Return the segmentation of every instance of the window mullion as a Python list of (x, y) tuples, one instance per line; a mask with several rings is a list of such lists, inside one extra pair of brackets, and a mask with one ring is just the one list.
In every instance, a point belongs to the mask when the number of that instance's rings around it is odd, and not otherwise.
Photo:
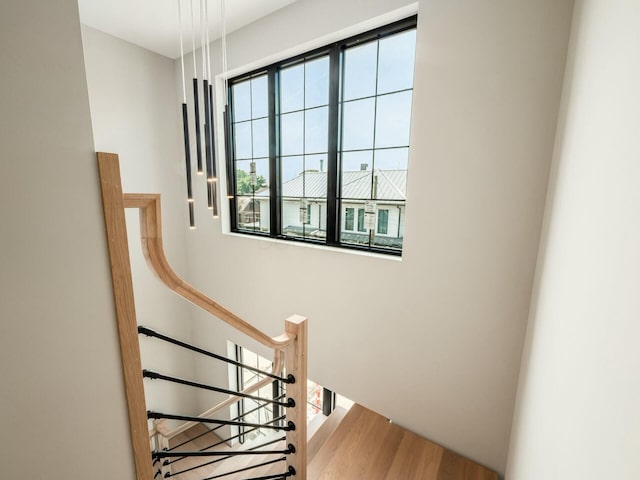
[(338, 245), (340, 232), (339, 225), (339, 196), (340, 192), (338, 178), (339, 119), (340, 70), (340, 46), (336, 44), (332, 48), (329, 56), (330, 60), (329, 73), (329, 91), (328, 154), (327, 177), (327, 208), (326, 241), (328, 245)]
[(270, 237), (278, 237), (281, 233), (281, 196), (279, 154), (279, 120), (277, 115), (278, 111), (278, 82), (277, 67), (273, 66), (268, 69), (268, 110), (269, 152), (269, 182), (270, 200), (269, 204), (270, 210)]

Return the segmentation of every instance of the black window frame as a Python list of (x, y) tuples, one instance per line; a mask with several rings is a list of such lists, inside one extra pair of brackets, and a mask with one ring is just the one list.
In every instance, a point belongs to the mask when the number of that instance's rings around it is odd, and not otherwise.
[[(359, 44), (377, 40), (417, 28), (417, 14), (392, 23), (315, 49), (245, 73), (229, 79), (227, 105), (224, 115), (224, 122), (226, 146), (227, 194), (229, 201), (230, 231), (245, 235), (272, 238), (295, 242), (300, 242), (390, 255), (401, 256), (403, 249), (381, 247), (374, 244), (364, 245), (341, 242), (340, 236), (341, 230), (340, 162), (341, 104), (340, 93), (343, 79), (341, 75), (344, 50)], [(329, 59), (329, 114), (328, 127), (326, 235), (325, 240), (307, 237), (302, 238), (282, 234), (282, 209), (280, 156), (278, 140), (279, 136), (279, 120), (278, 103), (279, 81), (278, 74), (281, 69), (327, 55)], [(234, 149), (233, 112), (229, 106), (233, 105), (233, 90), (232, 85), (265, 74), (267, 75), (268, 84), (269, 160), (269, 232), (251, 231), (238, 228), (237, 218), (237, 203), (235, 197), (236, 182), (234, 163)]]

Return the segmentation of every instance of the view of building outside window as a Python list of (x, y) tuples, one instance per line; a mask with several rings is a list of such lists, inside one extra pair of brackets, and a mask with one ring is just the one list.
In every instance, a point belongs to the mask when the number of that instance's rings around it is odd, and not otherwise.
[[(411, 30), (346, 49), (344, 54), (343, 91), (341, 101), (342, 110), (341, 177), (341, 204), (345, 213), (341, 240), (345, 243), (368, 244), (401, 249), (403, 244), (411, 110), (415, 49), (415, 30)], [(358, 228), (355, 234), (349, 212), (358, 209)], [(369, 200), (368, 210), (364, 205)]]
[(275, 76), (278, 89), (273, 94), (277, 101), (275, 119), (271, 124), (276, 131), (277, 155), (280, 182), (277, 199), (270, 198), (274, 191), (269, 184), (269, 115), (267, 109), (269, 89), (266, 72), (232, 83), (231, 109), (234, 152), (236, 218), (238, 231), (269, 233), (272, 202), (277, 202), (280, 214), (277, 236), (325, 242), (328, 222), (333, 216), (327, 209), (328, 184), (336, 182), (338, 244), (401, 251), (403, 245), (416, 32), (414, 27), (349, 45), (341, 49), (337, 108), (339, 119), (334, 153), (338, 160), (337, 179), (328, 178), (328, 161), (330, 154), (331, 61), (328, 53), (320, 53), (277, 66)]
[(267, 76), (263, 74), (233, 85), (233, 114), (234, 150), (235, 154), (234, 165), (236, 183), (235, 188), (238, 222), (243, 229), (257, 231), (269, 231), (269, 210), (261, 211), (261, 203), (256, 200), (256, 194), (260, 194), (264, 200), (264, 192), (268, 193), (269, 163), (268, 102), (267, 85)]

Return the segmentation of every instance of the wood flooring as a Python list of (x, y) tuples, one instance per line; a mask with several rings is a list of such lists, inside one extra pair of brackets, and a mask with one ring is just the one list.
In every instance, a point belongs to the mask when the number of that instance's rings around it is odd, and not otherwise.
[[(498, 480), (497, 474), (480, 465), (390, 422), (382, 416), (356, 403), (349, 411), (338, 407), (311, 436), (308, 443), (308, 480)], [(257, 459), (237, 457), (170, 477), (182, 480), (199, 480), (218, 477), (228, 480), (237, 480), (272, 475), (286, 471), (285, 462), (278, 462), (268, 466), (248, 469), (238, 474), (223, 475), (228, 472), (249, 467), (259, 462), (278, 459), (278, 455)], [(179, 448), (186, 450), (200, 450), (220, 440), (213, 434), (209, 433), (204, 436), (194, 440)], [(189, 458), (173, 464), (174, 473), (206, 462), (199, 458)], [(206, 427), (200, 425), (174, 439), (173, 444), (186, 441), (205, 431)], [(284, 441), (266, 448), (271, 449), (285, 448)], [(215, 449), (234, 450), (224, 445)], [(242, 449), (251, 447), (250, 443), (244, 445)]]
[(498, 480), (497, 474), (469, 460), (392, 423), (377, 413), (356, 404), (349, 411), (309, 463), (308, 480)]

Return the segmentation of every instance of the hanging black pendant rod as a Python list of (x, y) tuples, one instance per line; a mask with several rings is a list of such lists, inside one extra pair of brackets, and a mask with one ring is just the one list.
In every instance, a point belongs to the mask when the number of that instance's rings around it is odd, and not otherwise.
[(256, 469), (262, 467), (285, 461), (287, 460), (286, 457), (281, 457), (276, 459), (249, 466), (232, 471), (227, 472), (204, 478), (203, 480), (212, 480), (225, 477), (231, 475)]
[(192, 187), (190, 148), (188, 118), (188, 113), (186, 99), (186, 89), (185, 82), (184, 59), (183, 35), (182, 26), (182, 12), (180, 0), (177, 1), (178, 9), (179, 35), (181, 58), (182, 87), (183, 93), (182, 109), (183, 131), (184, 140), (185, 160), (187, 187), (187, 194), (189, 217), (189, 222), (190, 228), (194, 228), (195, 224)]
[(207, 184), (207, 200), (209, 209), (213, 209), (213, 198), (211, 188), (209, 184), (212, 180), (211, 165), (210, 161), (212, 148), (211, 141), (211, 124), (210, 119), (211, 115), (210, 110), (208, 71), (208, 57), (207, 36), (208, 28), (207, 7), (206, 0), (200, 0), (201, 24), (201, 42), (202, 64), (203, 93), (204, 109), (204, 125), (205, 147), (205, 160)]
[(190, 0), (191, 18), (191, 29), (193, 69), (193, 83), (194, 105), (194, 114), (196, 138), (197, 171), (198, 176), (203, 174), (202, 155), (201, 136), (200, 115), (199, 100), (196, 57), (195, 38), (195, 24), (194, 17), (193, 0)]
[(197, 172), (199, 175), (203, 175), (202, 156), (201, 138), (200, 123), (199, 96), (198, 93), (198, 79), (193, 77), (194, 108), (196, 140), (197, 168)]
[[(169, 376), (148, 370), (143, 370), (143, 378), (155, 379), (167, 381), (173, 383), (184, 385), (225, 394), (250, 399), (256, 401), (266, 402), (285, 407), (291, 408), (295, 407), (295, 402), (293, 398), (288, 398), (286, 403), (273, 400), (222, 388), (190, 381), (176, 377)], [(194, 417), (196, 422), (199, 417), (198, 417)]]
[(138, 326), (138, 333), (151, 337), (157, 338), (168, 343), (184, 348), (238, 367), (240, 367), (258, 374), (286, 383), (294, 383), (294, 379), (293, 375), (290, 375), (286, 378), (281, 377), (272, 373), (262, 370), (216, 354), (174, 338), (164, 335), (144, 326)]
[(195, 228), (194, 208), (192, 188), (191, 167), (190, 153), (189, 140), (188, 119), (187, 104), (183, 102), (182, 107), (183, 127), (185, 156), (185, 161), (187, 185), (187, 196), (188, 202), (189, 222), (190, 228)]
[[(208, 106), (209, 114), (208, 119), (209, 129), (210, 155), (209, 159), (211, 176), (208, 180), (210, 182), (216, 182), (217, 178), (216, 166), (215, 162), (216, 156), (215, 152), (214, 129), (214, 108), (213, 85), (211, 70), (211, 60), (210, 43), (208, 23), (209, 17), (208, 4), (208, 0), (205, 0), (205, 18), (207, 27), (205, 33), (206, 47), (206, 58), (207, 74), (206, 78), (208, 81)], [(214, 205), (215, 203), (215, 196), (214, 198)]]
[[(192, 438), (190, 438), (168, 449), (168, 451), (174, 451), (183, 446), (191, 442), (216, 431), (225, 425), (220, 425), (210, 430), (208, 429), (200, 434)], [(230, 419), (233, 421), (237, 421), (244, 417), (249, 415), (267, 406), (267, 404), (263, 404), (239, 415)], [(283, 394), (279, 397), (273, 400), (279, 400), (285, 397)], [(265, 423), (271, 423), (275, 422), (275, 419), (271, 421)], [(210, 446), (205, 448), (212, 448)]]
[(210, 183), (211, 187), (212, 205), (212, 214), (214, 218), (219, 218), (218, 203), (218, 185), (217, 172), (216, 159), (215, 144), (213, 132), (214, 121), (213, 94), (212, 86), (210, 83), (209, 88), (209, 98), (210, 104), (209, 108), (210, 114), (211, 154), (210, 160), (211, 164), (212, 179)]
[(215, 144), (213, 132), (214, 120), (214, 112), (213, 91), (213, 87), (211, 83), (209, 85), (209, 101), (210, 123), (211, 127), (210, 130), (211, 140), (210, 138), (211, 148), (211, 168), (212, 178), (214, 182), (217, 181), (217, 170), (216, 163)]

